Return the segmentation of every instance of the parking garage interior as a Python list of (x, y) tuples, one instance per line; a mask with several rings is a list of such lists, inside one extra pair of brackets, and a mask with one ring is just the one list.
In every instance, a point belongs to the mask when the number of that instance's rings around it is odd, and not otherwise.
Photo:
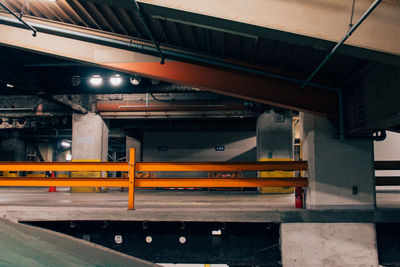
[(399, 227), (400, 223), (400, 89), (400, 2), (396, 0), (313, 1), (263, 0), (201, 1), (165, 0), (0, 0), (0, 240), (0, 266), (11, 266), (396, 266), (400, 265)]

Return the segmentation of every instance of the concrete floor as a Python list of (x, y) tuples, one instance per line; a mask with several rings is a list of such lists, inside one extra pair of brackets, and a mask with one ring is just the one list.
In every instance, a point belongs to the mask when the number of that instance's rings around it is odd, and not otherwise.
[[(299, 210), (294, 208), (294, 195), (268, 195), (255, 192), (194, 191), (160, 190), (140, 190), (136, 192), (135, 211), (127, 211), (127, 193), (114, 191), (103, 193), (69, 193), (66, 188), (58, 188), (58, 193), (48, 193), (46, 188), (2, 188), (0, 190), (0, 216), (15, 221), (62, 220), (125, 220), (190, 221), (262, 222), (307, 221), (320, 220), (326, 216), (326, 220), (334, 220), (338, 218), (344, 221), (363, 218), (367, 221), (375, 219), (370, 217), (376, 215), (370, 211), (366, 211), (362, 214), (356, 214), (352, 212), (348, 214), (344, 211), (334, 211), (332, 214), (326, 211)], [(379, 187), (377, 191), (377, 200), (378, 210), (393, 210), (400, 213), (400, 187)]]
[(32, 267), (47, 266), (130, 266), (141, 267), (160, 266), (115, 251), (89, 242), (51, 231), (30, 226), (13, 223), (0, 218), (0, 266), (28, 266)]

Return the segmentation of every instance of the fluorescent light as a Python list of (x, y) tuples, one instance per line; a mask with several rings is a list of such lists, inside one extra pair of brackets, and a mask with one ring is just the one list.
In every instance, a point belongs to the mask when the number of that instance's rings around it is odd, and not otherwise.
[(61, 143), (61, 146), (65, 148), (67, 148), (71, 147), (71, 143), (67, 141), (63, 140)]
[(110, 82), (112, 86), (118, 86), (122, 83), (122, 79), (119, 74), (118, 74), (114, 75), (114, 76), (110, 78)]
[(90, 78), (89, 83), (90, 81), (91, 85), (95, 86), (99, 86), (101, 85), (103, 80), (101, 76), (99, 75), (94, 75)]
[(10, 88), (13, 88), (15, 86), (12, 84), (8, 84), (7, 82), (6, 86)]

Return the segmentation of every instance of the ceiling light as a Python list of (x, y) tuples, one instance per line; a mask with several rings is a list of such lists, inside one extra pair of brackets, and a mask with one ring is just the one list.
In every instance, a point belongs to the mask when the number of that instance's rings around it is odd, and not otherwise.
[(13, 88), (15, 86), (12, 84), (8, 84), (7, 82), (6, 86), (10, 88)]
[(140, 84), (141, 80), (141, 78), (139, 77), (132, 76), (134, 77), (130, 77), (130, 83), (135, 86)]
[(64, 139), (61, 143), (61, 146), (64, 148), (70, 148), (71, 147), (71, 143), (69, 141), (65, 140)]
[(99, 75), (94, 75), (90, 78), (89, 83), (90, 81), (91, 85), (96, 86), (100, 86), (102, 83), (102, 77)]
[(122, 79), (119, 74), (118, 74), (114, 75), (114, 76), (110, 78), (110, 82), (112, 86), (118, 86), (122, 83)]

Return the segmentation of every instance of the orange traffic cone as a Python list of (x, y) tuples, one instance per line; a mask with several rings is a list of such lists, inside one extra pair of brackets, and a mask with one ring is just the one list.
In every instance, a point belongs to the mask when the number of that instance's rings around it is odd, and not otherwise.
[[(56, 189), (56, 187), (54, 186), (50, 186), (48, 192), (57, 192)], [(54, 178), (55, 176), (54, 172), (51, 172), (51, 177)]]

